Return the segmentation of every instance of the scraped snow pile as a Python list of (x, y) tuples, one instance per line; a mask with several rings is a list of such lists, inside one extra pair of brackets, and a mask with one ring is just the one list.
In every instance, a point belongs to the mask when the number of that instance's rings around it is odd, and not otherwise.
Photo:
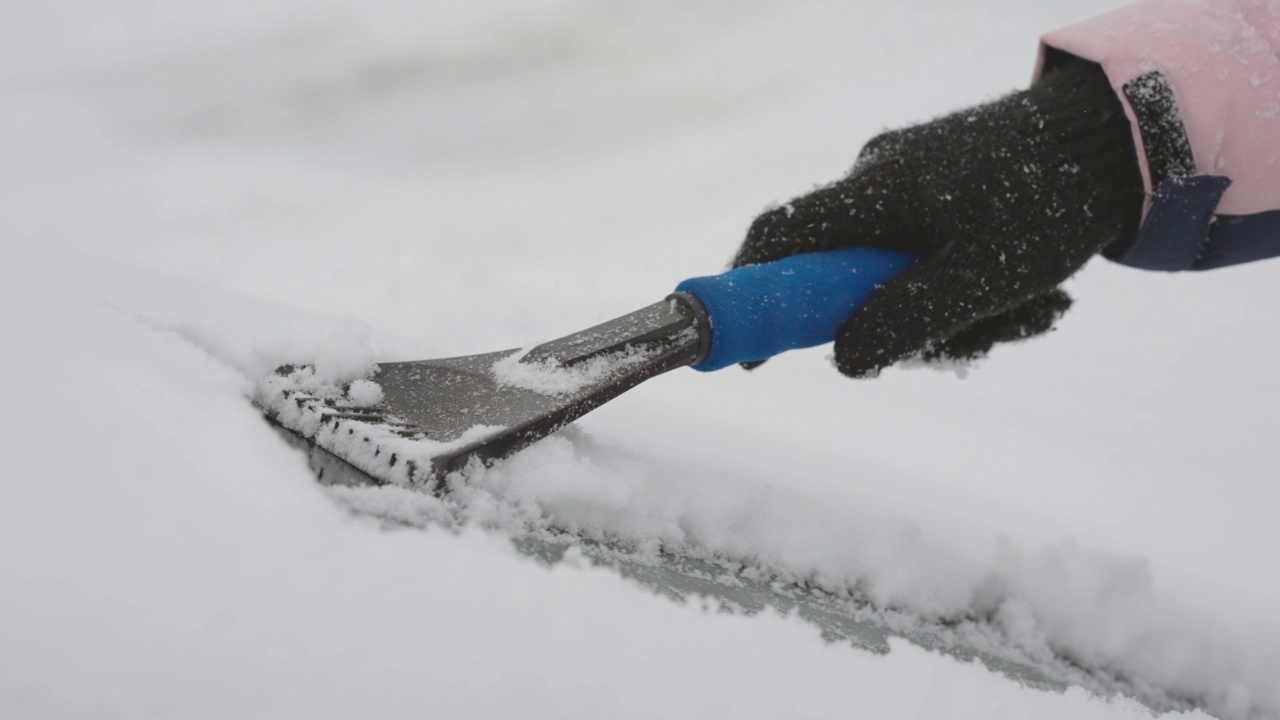
[(919, 623), (978, 624), (1029, 654), (1052, 654), (1198, 708), (1184, 717), (1280, 718), (1279, 473), (1273, 449), (1280, 331), (1265, 322), (1280, 304), (1276, 261), (1185, 277), (1138, 273), (1096, 261), (1070, 283), (1078, 304), (1052, 336), (996, 353), (961, 380), (950, 374), (896, 369), (869, 383), (841, 379), (818, 349), (788, 354), (751, 373), (679, 371), (636, 387), (563, 433), (470, 478), (443, 501), (395, 487), (325, 490), (250, 401), (281, 364), (308, 364), (354, 408), (377, 404), (376, 362), (494, 352), (561, 336), (661, 300), (682, 278), (719, 270), (757, 211), (840, 174), (874, 132), (991, 97), (1026, 82), (1038, 33), (1108, 8), (1109, 2), (640, 3), (570, 0), (414, 3), (264, 0), (177, 5), (135, 0), (25, 4), (0, 24), (0, 376), (6, 379), (0, 439), (7, 470), (0, 529), (0, 717), (832, 717), (1147, 718), (1153, 713), (1129, 699), (1034, 690), (982, 667), (896, 641), (886, 656), (830, 642), (797, 616), (743, 616), (662, 598), (608, 570), (569, 560), (547, 568), (513, 549), (512, 535), (551, 527), (637, 549), (715, 556), (860, 597)]

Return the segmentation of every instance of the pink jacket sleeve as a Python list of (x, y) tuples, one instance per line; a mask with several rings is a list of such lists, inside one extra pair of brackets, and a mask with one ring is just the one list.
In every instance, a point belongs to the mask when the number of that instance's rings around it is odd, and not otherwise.
[[(1197, 224), (1194, 248), (1187, 236), (1172, 250), (1146, 236), (1146, 255), (1131, 264), (1162, 269), (1203, 269), (1280, 254), (1280, 0), (1142, 0), (1090, 20), (1044, 35), (1034, 79), (1069, 54), (1101, 64), (1130, 118), (1148, 197), (1144, 213), (1143, 236), (1158, 232), (1167, 239), (1169, 229)], [(1243, 222), (1247, 226), (1244, 235), (1232, 229)]]

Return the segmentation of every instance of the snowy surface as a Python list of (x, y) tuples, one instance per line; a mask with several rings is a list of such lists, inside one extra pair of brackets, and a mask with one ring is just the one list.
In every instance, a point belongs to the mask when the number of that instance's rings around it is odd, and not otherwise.
[[(7, 717), (716, 717), (1147, 717), (1134, 702), (1032, 690), (978, 666), (899, 643), (887, 656), (827, 642), (798, 617), (738, 617), (660, 598), (609, 571), (567, 561), (548, 570), (513, 550), (508, 536), (533, 522), (675, 550), (695, 547), (858, 590), (921, 621), (981, 619), (1030, 652), (1051, 651), (1196, 700), (1220, 718), (1280, 716), (1279, 472), (1274, 454), (1280, 332), (1266, 322), (1280, 300), (1276, 261), (1193, 276), (1146, 274), (1095, 262), (1070, 283), (1079, 303), (1053, 336), (996, 353), (967, 376), (903, 369), (866, 383), (839, 378), (818, 350), (794, 352), (755, 372), (675, 373), (636, 388), (558, 436), (481, 475), (458, 497), (473, 525), (458, 533), (430, 525), (392, 532), (316, 485), (300, 453), (284, 445), (248, 401), (259, 379), (281, 363), (313, 363), (326, 379), (361, 377), (378, 360), (468, 355), (553, 338), (657, 301), (681, 279), (721, 268), (755, 212), (842, 172), (873, 132), (1002, 93), (1027, 81), (1038, 33), (1109, 7), (1109, 2), (639, 3), (557, 0), (462, 3), (83, 0), (10, 5), (0, 29), (0, 364), (9, 405), (0, 422), (8, 480), (0, 510), (0, 713)], [(413, 513), (414, 502), (390, 488), (363, 506)]]

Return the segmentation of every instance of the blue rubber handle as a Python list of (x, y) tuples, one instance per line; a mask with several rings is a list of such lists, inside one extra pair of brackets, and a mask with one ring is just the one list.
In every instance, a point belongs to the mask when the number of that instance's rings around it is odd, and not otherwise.
[(702, 371), (712, 371), (743, 362), (762, 360), (789, 350), (820, 345), (833, 341), (840, 326), (882, 285), (916, 262), (915, 255), (874, 248), (852, 248), (797, 255), (767, 264), (741, 267), (715, 276), (690, 278), (679, 284), (675, 291), (693, 294), (704, 304), (710, 320), (712, 338), (709, 354), (692, 368)]

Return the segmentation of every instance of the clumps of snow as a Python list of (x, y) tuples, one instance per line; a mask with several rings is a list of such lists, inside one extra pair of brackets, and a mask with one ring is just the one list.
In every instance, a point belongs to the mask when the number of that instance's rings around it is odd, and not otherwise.
[(571, 567), (583, 569), (593, 566), (591, 561), (579, 545), (574, 545), (566, 549), (560, 561), (563, 564)]
[(552, 358), (534, 361), (525, 359), (533, 347), (515, 351), (495, 362), (492, 368), (494, 378), (500, 385), (528, 390), (547, 395), (559, 395), (572, 393), (608, 378), (628, 368), (652, 359), (658, 351), (650, 348), (629, 345), (623, 350), (598, 356), (573, 366), (565, 367)]
[(989, 545), (960, 552), (942, 536), (910, 521), (768, 488), (733, 477), (722, 483), (701, 476), (696, 484), (676, 468), (620, 456), (579, 432), (550, 437), (506, 461), (467, 475), (467, 482), (452, 486), (449, 498), (460, 521), (521, 534), (555, 529), (589, 540), (626, 545), (638, 555), (698, 557), (736, 565), (745, 574), (787, 582), (802, 582), (840, 597), (861, 597), (870, 603), (875, 622), (911, 637), (952, 633), (962, 647), (985, 647), (1001, 657), (1012, 653), (1103, 694), (1119, 689), (1171, 708), (1191, 700), (1226, 718), (1244, 718), (1277, 704), (1266, 675), (1276, 665), (1243, 652), (1240, 640), (1159, 590), (1145, 560), (1059, 541), (1038, 549), (1024, 548), (998, 537)]
[(963, 380), (968, 378), (970, 371), (977, 367), (982, 358), (974, 358), (962, 360), (951, 358), (936, 358), (926, 359), (922, 356), (917, 355), (897, 362), (894, 367), (909, 370), (930, 370), (943, 373), (952, 374), (959, 379)]
[(1032, 654), (1067, 656), (1085, 667), (1102, 668), (1134, 681), (1192, 698), (1219, 717), (1240, 718), (1261, 715), (1264, 707), (1275, 707), (1274, 665), (1241, 651), (1240, 639), (1209, 619), (1191, 612), (1159, 591), (1146, 559), (1083, 547), (1069, 539), (1031, 552), (1002, 541), (994, 549), (987, 582), (999, 585), (994, 623), (1010, 641)]
[(454, 525), (453, 515), (445, 501), (427, 493), (396, 486), (338, 486), (326, 487), (329, 496), (356, 517), (373, 519), (384, 529), (442, 527), (450, 527)]
[(413, 487), (426, 485), (434, 487), (444, 479), (438, 475), (433, 462), (435, 458), (505, 429), (497, 426), (476, 425), (457, 438), (447, 441), (437, 441), (418, 433), (394, 416), (385, 416), (370, 408), (372, 398), (381, 399), (381, 387), (367, 379), (354, 380), (347, 386), (326, 381), (314, 366), (303, 366), (285, 374), (275, 373), (262, 379), (256, 390), (254, 401), (281, 425), (345, 460), (360, 470), (387, 483)]
[(375, 382), (365, 379), (359, 379), (352, 382), (347, 390), (347, 397), (355, 407), (364, 408), (372, 407), (381, 403), (383, 399), (383, 392), (381, 386)]
[(351, 321), (337, 323), (336, 329), (323, 337), (317, 348), (311, 352), (305, 352), (304, 356), (314, 357), (315, 376), (323, 381), (335, 384), (366, 377), (376, 372), (376, 361), (377, 353), (370, 340), (368, 327), (362, 323)]

